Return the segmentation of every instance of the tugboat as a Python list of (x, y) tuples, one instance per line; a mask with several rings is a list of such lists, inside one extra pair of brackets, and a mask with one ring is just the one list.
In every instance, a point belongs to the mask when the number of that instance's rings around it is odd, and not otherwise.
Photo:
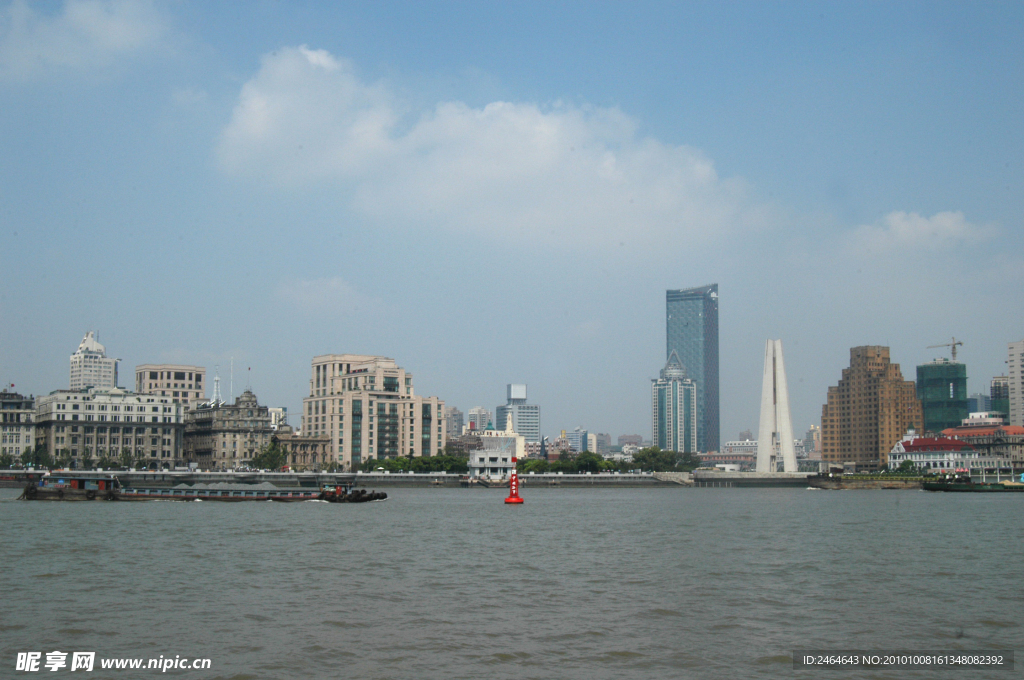
[(364, 489), (357, 489), (350, 492), (341, 486), (332, 487), (330, 486), (324, 486), (320, 494), (319, 499), (332, 503), (360, 503), (386, 500), (388, 495), (384, 492), (378, 492), (372, 491), (368, 492)]

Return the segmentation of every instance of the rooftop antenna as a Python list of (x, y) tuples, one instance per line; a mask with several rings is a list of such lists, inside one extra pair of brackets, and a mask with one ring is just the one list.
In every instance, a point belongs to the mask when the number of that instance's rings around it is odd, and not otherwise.
[(219, 366), (218, 364), (215, 368), (215, 372), (214, 389), (212, 399), (212, 403), (215, 405), (222, 404), (223, 402), (220, 389)]
[(938, 345), (928, 346), (928, 348), (951, 347), (951, 351), (952, 361), (956, 363), (957, 346), (962, 346), (964, 343), (961, 341), (957, 341), (954, 336), (951, 343), (947, 343)]

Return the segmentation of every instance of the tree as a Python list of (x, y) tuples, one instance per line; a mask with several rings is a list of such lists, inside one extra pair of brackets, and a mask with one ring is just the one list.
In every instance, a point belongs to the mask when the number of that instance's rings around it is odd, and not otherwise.
[(899, 473), (906, 474), (917, 473), (918, 471), (917, 465), (912, 461), (908, 459), (902, 461), (897, 470)]
[(142, 448), (135, 448), (132, 458), (132, 464), (136, 468), (143, 468), (145, 461), (145, 454)]
[(92, 469), (95, 462), (90, 449), (86, 448), (83, 452), (81, 459), (81, 464), (82, 468), (87, 470)]
[(0, 454), (0, 468), (10, 469), (14, 464), (14, 457), (11, 453), (4, 452)]
[(44, 444), (37, 444), (34, 448), (26, 450), (22, 455), (22, 464), (27, 467), (44, 468), (49, 469), (53, 467), (53, 460)]
[(69, 450), (65, 448), (60, 450), (56, 458), (56, 463), (58, 467), (63, 468), (69, 468), (72, 460), (71, 454)]
[(644, 470), (657, 471), (688, 471), (700, 466), (701, 462), (698, 456), (692, 453), (680, 453), (673, 451), (663, 451), (659, 447), (653, 446), (641, 450), (633, 455), (633, 467)]
[(119, 463), (117, 459), (113, 458), (108, 455), (104, 454), (99, 459), (96, 466), (105, 470), (108, 470), (119, 466)]
[(286, 461), (286, 455), (277, 442), (272, 442), (261, 450), (249, 463), (254, 467), (260, 469), (276, 470), (282, 467)]

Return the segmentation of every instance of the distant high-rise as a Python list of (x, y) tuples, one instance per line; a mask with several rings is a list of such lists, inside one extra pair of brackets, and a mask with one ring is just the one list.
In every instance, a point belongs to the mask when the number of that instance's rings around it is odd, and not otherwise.
[(942, 358), (917, 367), (917, 378), (916, 393), (922, 404), (923, 420), (923, 431), (931, 433), (941, 433), (944, 429), (957, 427), (968, 415), (967, 377), (965, 364)]
[(696, 387), (694, 381), (689, 378), (675, 351), (670, 356), (658, 379), (652, 380), (652, 445), (667, 451), (688, 452), (692, 453), (697, 451), (697, 432)]
[(469, 409), (467, 415), (467, 424), (469, 429), (478, 430), (485, 430), (492, 420), (490, 411), (482, 407), (478, 406)]
[(991, 400), (990, 396), (980, 393), (976, 393), (969, 396), (967, 402), (968, 410), (970, 413), (983, 412), (987, 412), (991, 410)]
[(1008, 400), (1009, 420), (1010, 426), (1024, 426), (1024, 340), (1008, 344)]
[(588, 450), (588, 439), (589, 432), (578, 426), (572, 431), (568, 432), (564, 432), (564, 438), (568, 441), (570, 450), (581, 452)]
[(719, 414), (719, 341), (718, 318), (718, 284), (713, 284), (696, 288), (677, 290), (668, 290), (666, 295), (667, 359), (675, 352), (689, 377), (696, 385), (697, 450), (701, 452), (718, 451), (720, 443)]
[(527, 404), (527, 384), (507, 384), (507, 404), (497, 406), (495, 412), (495, 419), (497, 423), (505, 423), (508, 416), (512, 416), (513, 429), (517, 434), (522, 435), (527, 443), (541, 442), (541, 415), (539, 405)]
[(887, 467), (889, 452), (909, 428), (920, 428), (923, 420), (920, 402), (917, 398), (914, 382), (904, 380), (898, 364), (890, 363), (889, 347), (880, 346), (861, 346), (850, 349), (850, 367), (843, 369), (839, 384), (828, 388), (827, 401), (822, 410), (821, 434), (822, 440), (822, 460), (837, 464), (854, 463), (858, 469), (872, 470)]
[(989, 411), (1002, 413), (1009, 416), (1009, 376), (996, 376), (991, 379), (990, 388), (990, 400)]
[(464, 423), (464, 413), (456, 407), (448, 407), (446, 406), (444, 410), (444, 417), (446, 432), (449, 439), (461, 436)]
[(105, 347), (99, 343), (94, 331), (88, 331), (84, 337), (75, 353), (70, 358), (70, 374), (69, 389), (76, 390), (92, 387), (102, 390), (116, 389), (118, 380), (117, 365), (119, 359), (107, 358), (105, 352)]

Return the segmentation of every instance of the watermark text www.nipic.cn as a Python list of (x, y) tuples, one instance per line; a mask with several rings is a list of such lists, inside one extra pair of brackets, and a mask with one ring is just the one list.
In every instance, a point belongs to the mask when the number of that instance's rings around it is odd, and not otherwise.
[(97, 660), (95, 652), (67, 652), (55, 651), (46, 653), (40, 652), (18, 652), (15, 671), (29, 672), (66, 670), (91, 672), (96, 668), (107, 670), (134, 670), (143, 669), (164, 672), (171, 670), (203, 670), (211, 668), (211, 660), (177, 656), (153, 658), (101, 658)]

